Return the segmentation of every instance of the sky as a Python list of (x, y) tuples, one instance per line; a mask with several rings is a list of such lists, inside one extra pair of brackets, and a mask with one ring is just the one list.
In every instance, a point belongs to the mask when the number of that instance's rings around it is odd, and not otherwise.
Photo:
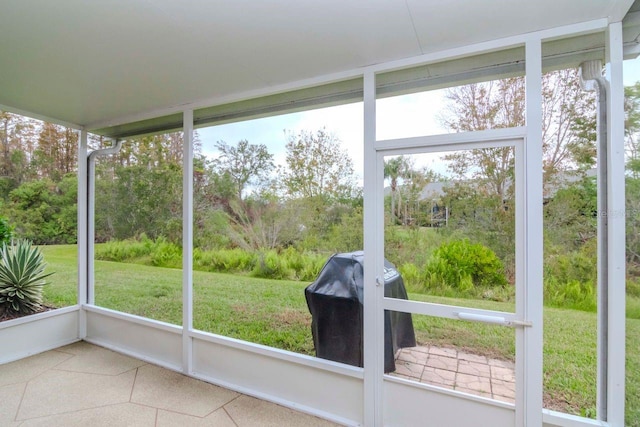
[[(286, 153), (285, 147), (287, 134), (292, 132), (296, 134), (303, 130), (313, 132), (324, 128), (334, 134), (351, 157), (357, 175), (361, 179), (363, 168), (363, 103), (355, 103), (277, 116), (198, 129), (199, 138), (202, 143), (203, 154), (215, 155), (214, 142), (223, 141), (229, 144), (234, 144), (243, 139), (247, 139), (251, 144), (265, 144), (274, 156), (275, 163), (284, 165)], [(446, 129), (440, 125), (438, 106), (441, 102), (443, 91), (428, 92), (383, 99), (377, 102), (377, 139), (381, 140), (386, 139), (446, 133)]]
[[(215, 156), (214, 142), (223, 141), (232, 145), (243, 139), (253, 144), (265, 144), (273, 155), (276, 164), (284, 165), (286, 152), (286, 134), (292, 132), (296, 134), (303, 130), (314, 132), (323, 128), (331, 132), (340, 140), (343, 147), (351, 156), (358, 180), (362, 180), (363, 162), (363, 104), (356, 103), (234, 123), (198, 129), (198, 133), (204, 154)], [(377, 127), (376, 132), (378, 140), (447, 133), (446, 128), (442, 124), (441, 113), (444, 97), (444, 90), (431, 91), (377, 100)], [(624, 85), (631, 85), (640, 80), (640, 58), (624, 62)], [(431, 168), (442, 167), (431, 158)]]

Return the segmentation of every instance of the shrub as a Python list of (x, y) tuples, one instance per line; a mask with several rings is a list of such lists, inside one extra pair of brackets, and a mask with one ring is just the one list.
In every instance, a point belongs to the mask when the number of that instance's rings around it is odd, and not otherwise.
[(385, 229), (385, 258), (392, 260), (401, 260), (418, 266), (424, 266), (432, 254), (444, 242), (443, 231), (426, 228), (409, 228), (397, 226), (387, 226)]
[(21, 237), (30, 239), (34, 244), (48, 244), (75, 243), (76, 239), (77, 217), (77, 210), (74, 204), (77, 197), (77, 178), (68, 175), (61, 181), (57, 183), (47, 178), (26, 182), (10, 191), (8, 202), (4, 211), (16, 228), (16, 234)]
[(595, 284), (597, 279), (597, 259), (594, 247), (589, 246), (577, 251), (564, 252), (548, 256), (545, 263), (544, 273), (546, 279), (554, 279), (561, 283), (567, 283), (572, 281), (576, 281)]
[(150, 255), (154, 249), (154, 242), (144, 235), (142, 235), (139, 240), (131, 239), (119, 241), (113, 240), (96, 246), (95, 254), (96, 258), (101, 260), (119, 262), (135, 260)]
[(417, 266), (411, 263), (405, 263), (398, 268), (398, 269), (403, 279), (403, 281), (408, 291), (413, 292), (425, 292), (424, 278)]
[(13, 237), (13, 227), (10, 226), (7, 219), (3, 217), (0, 217), (0, 244), (5, 244), (10, 242), (12, 237)]
[(552, 278), (545, 280), (544, 298), (547, 305), (589, 311), (595, 311), (597, 306), (597, 302), (594, 284), (582, 282), (578, 280), (572, 280), (565, 282), (561, 282), (552, 277)]
[(476, 287), (482, 288), (505, 287), (508, 283), (505, 277), (503, 264), (492, 250), (478, 243), (472, 243), (467, 240), (455, 240), (443, 244), (435, 250), (425, 266), (425, 280), (428, 287), (444, 287), (465, 293), (469, 293)]
[(293, 274), (295, 279), (301, 281), (312, 281), (315, 279), (326, 262), (327, 257), (324, 255), (309, 253), (302, 253), (291, 247), (289, 247), (281, 253), (281, 257), (285, 260), (287, 267)]
[(5, 311), (23, 314), (30, 314), (40, 310), (42, 302), (42, 288), (47, 283), (44, 279), (53, 273), (44, 274), (46, 264), (39, 248), (32, 246), (31, 241), (20, 239), (14, 244), (3, 244), (0, 250), (0, 307)]
[(292, 247), (289, 247), (283, 251), (280, 256), (285, 260), (288, 269), (293, 272), (294, 276), (297, 280), (301, 280), (300, 276), (305, 268), (306, 264), (306, 259), (304, 255), (300, 252), (296, 250)]
[(633, 279), (628, 278), (626, 282), (626, 292), (628, 297), (633, 297), (640, 298), (640, 282), (637, 278)]
[(363, 230), (362, 226), (363, 220), (363, 213), (361, 207), (351, 209), (347, 209), (341, 214), (337, 223), (331, 225), (326, 237), (325, 242), (321, 245), (332, 251), (341, 252), (347, 252), (359, 250), (363, 247)]
[(626, 302), (626, 317), (629, 319), (640, 319), (640, 298), (634, 297), (627, 297)]
[(546, 304), (559, 307), (576, 309), (588, 311), (595, 311), (597, 306), (596, 288), (597, 276), (597, 263), (594, 248), (585, 246), (582, 250), (555, 254), (547, 257), (544, 268), (544, 296)]
[(152, 252), (151, 253), (151, 265), (160, 267), (175, 268), (180, 268), (182, 265), (182, 249), (177, 245), (170, 242), (165, 237), (158, 237), (154, 243)]
[(277, 279), (287, 279), (290, 275), (290, 270), (288, 269), (286, 261), (277, 254), (277, 252), (270, 250), (272, 251), (263, 252), (259, 254), (257, 262), (251, 274), (251, 275), (255, 277)]
[(182, 251), (181, 247), (167, 240), (165, 237), (161, 236), (153, 240), (149, 239), (146, 235), (142, 234), (139, 239), (130, 239), (119, 241), (109, 241), (96, 247), (96, 259), (118, 262), (131, 262), (143, 264), (148, 264), (159, 267), (180, 268), (182, 264)]
[(201, 251), (197, 249), (194, 250), (194, 262), (197, 269), (215, 272), (248, 272), (252, 271), (256, 263), (256, 255), (252, 253), (238, 248), (232, 249), (224, 249), (209, 251)]

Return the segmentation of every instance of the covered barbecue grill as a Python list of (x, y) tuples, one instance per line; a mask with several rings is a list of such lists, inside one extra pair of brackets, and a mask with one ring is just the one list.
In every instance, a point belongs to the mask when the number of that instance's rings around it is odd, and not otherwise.
[[(363, 363), (363, 251), (337, 254), (330, 257), (314, 282), (305, 289), (305, 295), (308, 307), (312, 315), (312, 333), (317, 357), (362, 367)], [(407, 313), (385, 311), (385, 355), (384, 372), (395, 371), (394, 354), (398, 348), (413, 347), (416, 343), (411, 314)], [(384, 277), (385, 297), (407, 299), (407, 293), (401, 276), (393, 264), (385, 259)]]

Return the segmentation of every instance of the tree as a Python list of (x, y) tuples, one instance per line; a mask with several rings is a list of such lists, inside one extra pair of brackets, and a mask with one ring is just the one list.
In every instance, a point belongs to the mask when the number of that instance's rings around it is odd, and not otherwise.
[(0, 142), (1, 146), (0, 161), (0, 178), (2, 182), (1, 188), (3, 192), (3, 197), (7, 197), (9, 192), (23, 183), (28, 175), (29, 163), (33, 154), (35, 143), (35, 139), (36, 121), (14, 114), (8, 112), (0, 111)]
[(576, 250), (597, 236), (597, 222), (597, 190), (595, 178), (586, 177), (581, 180), (559, 188), (544, 206), (545, 224), (548, 243), (559, 246), (564, 250)]
[[(124, 141), (120, 152), (111, 156), (99, 158), (96, 167), (96, 240), (103, 241), (114, 238), (123, 239), (137, 237), (143, 233), (152, 238), (163, 236), (173, 242), (180, 243), (182, 228), (182, 132), (147, 136)], [(99, 143), (107, 144), (106, 140)]]
[(9, 244), (13, 236), (14, 227), (10, 225), (8, 220), (0, 215), (0, 246), (4, 244)]
[(425, 226), (431, 224), (431, 220), (430, 213), (432, 208), (431, 201), (427, 201), (423, 200), (423, 192), (428, 183), (441, 181), (445, 178), (426, 167), (417, 168), (413, 166), (413, 161), (407, 161), (408, 165), (399, 190), (399, 200), (403, 200), (402, 210), (400, 205), (398, 205), (398, 215), (403, 225)]
[(77, 146), (78, 136), (75, 130), (49, 123), (44, 123), (39, 133), (37, 148), (34, 153), (33, 164), (41, 177), (48, 177), (55, 181), (59, 181), (63, 176), (74, 171), (77, 166)]
[(228, 233), (231, 240), (237, 245), (247, 250), (253, 250), (283, 248), (290, 245), (299, 238), (300, 231), (298, 222), (299, 215), (295, 201), (281, 201), (275, 194), (265, 191), (258, 194), (254, 194), (243, 200), (238, 199), (231, 201)]
[[(509, 78), (495, 82), (472, 84), (449, 90), (446, 97), (452, 102), (449, 108), (451, 115), (449, 119), (445, 119), (445, 125), (456, 132), (477, 131), (498, 128), (516, 127), (525, 125), (524, 104), (524, 80), (520, 78)], [(444, 156), (445, 160), (449, 161), (449, 170), (459, 178), (477, 181), (482, 181), (492, 194), (504, 198), (509, 181), (513, 177), (514, 153), (512, 147), (501, 147), (461, 151)]]
[[(508, 267), (513, 265), (508, 257), (513, 255), (514, 227), (513, 202), (515, 153), (512, 147), (459, 151), (444, 157), (449, 162), (449, 169), (457, 179), (456, 184), (447, 188), (445, 197), (449, 202), (452, 225), (462, 228), (470, 235), (489, 246), (499, 254)], [(580, 174), (587, 168), (594, 165), (596, 129), (594, 94), (581, 90), (576, 70), (561, 70), (545, 74), (542, 82), (544, 194), (548, 199), (559, 185), (558, 179), (572, 173)], [(451, 89), (446, 94), (451, 103), (448, 117), (444, 122), (450, 129), (459, 132), (525, 126), (525, 80), (521, 76), (487, 83), (479, 83)], [(549, 216), (559, 214), (562, 210), (555, 204), (546, 210)], [(581, 217), (571, 223), (575, 230), (584, 225)], [(573, 200), (578, 191), (567, 193), (565, 200)], [(563, 224), (561, 218), (555, 218), (549, 224)]]
[(627, 168), (630, 172), (633, 178), (640, 178), (640, 145), (638, 139), (638, 134), (640, 131), (640, 82), (636, 82), (633, 86), (629, 86), (625, 87), (625, 102), (624, 106), (625, 114), (625, 147), (627, 162)]
[[(626, 186), (625, 190), (626, 196), (626, 250), (627, 262), (631, 263), (635, 268), (628, 270), (635, 275), (639, 275), (638, 266), (640, 263), (640, 179), (631, 176), (626, 178)], [(637, 173), (635, 170), (631, 173)]]
[(560, 173), (570, 170), (581, 170), (591, 167), (595, 164), (596, 148), (596, 123), (595, 96), (594, 92), (585, 91), (581, 89), (577, 69), (567, 69), (548, 73), (543, 76), (543, 156), (544, 178), (546, 189), (554, 188)]
[(208, 240), (197, 240), (201, 247), (215, 247), (226, 242), (246, 249), (273, 248), (280, 244), (281, 229), (284, 219), (279, 211), (280, 207), (277, 198), (268, 195), (266, 191), (269, 177), (274, 167), (273, 156), (264, 144), (251, 144), (246, 140), (240, 140), (235, 147), (219, 140), (215, 145), (219, 152), (218, 158), (208, 161), (204, 156), (194, 164), (200, 168), (194, 178), (194, 191), (195, 195), (194, 214), (199, 233), (208, 236)]
[[(594, 94), (581, 90), (576, 69), (550, 72), (544, 75), (542, 84), (543, 88), (543, 161), (545, 193), (552, 187), (560, 172), (583, 169), (594, 165), (595, 151), (595, 111)], [(523, 77), (515, 77), (492, 82), (467, 85), (448, 90), (447, 97), (450, 101), (449, 114), (444, 120), (444, 125), (456, 132), (476, 131), (490, 129), (525, 126), (525, 81)], [(505, 148), (493, 148), (455, 153), (446, 157), (451, 163), (451, 170), (459, 176), (470, 178), (484, 177), (488, 185), (496, 194), (503, 195), (511, 178), (513, 163), (513, 150)]]
[(11, 223), (15, 225), (15, 237), (26, 238), (37, 244), (67, 244), (76, 242), (77, 216), (76, 202), (77, 198), (77, 179), (72, 175), (67, 175), (58, 184), (47, 178), (26, 182), (19, 187), (11, 191), (9, 195), (9, 203), (6, 207), (5, 212)]
[(638, 271), (637, 265), (640, 264), (640, 142), (638, 138), (640, 131), (640, 82), (636, 82), (633, 86), (625, 87), (625, 136), (626, 166), (628, 175), (626, 179), (626, 247), (627, 261), (636, 268), (629, 268), (630, 273), (637, 275)]
[(354, 184), (354, 174), (353, 163), (347, 151), (341, 148), (339, 138), (323, 129), (314, 132), (302, 131), (298, 134), (288, 133), (287, 138), (286, 151), (287, 149), (286, 162), (288, 169), (283, 174), (283, 182), (289, 196), (296, 198), (321, 198), (337, 200), (347, 198), (352, 195)]
[(152, 238), (163, 236), (174, 242), (181, 242), (182, 204), (182, 168), (174, 163), (150, 168), (145, 165), (117, 166), (115, 170), (115, 180), (106, 183), (111, 191), (96, 191), (96, 214), (101, 216), (100, 222), (97, 217), (95, 223), (108, 224), (113, 233), (112, 237), (123, 239), (136, 237), (143, 233)]
[(391, 223), (395, 225), (398, 221), (403, 225), (426, 224), (426, 218), (419, 218), (422, 214), (421, 199), (423, 190), (428, 183), (442, 179), (441, 176), (425, 167), (419, 168), (415, 166), (415, 160), (413, 157), (400, 156), (393, 157), (384, 162), (384, 176), (389, 179), (391, 214)]
[(218, 141), (215, 145), (220, 153), (219, 157), (214, 161), (214, 165), (219, 174), (228, 174), (235, 186), (238, 199), (243, 200), (243, 192), (251, 185), (259, 185), (265, 182), (274, 168), (273, 159), (273, 155), (269, 153), (265, 144), (251, 144), (246, 140), (240, 140), (235, 147), (230, 145), (223, 141)]
[(398, 180), (406, 175), (406, 172), (409, 166), (408, 159), (403, 156), (393, 157), (384, 162), (384, 177), (389, 179), (390, 183), (391, 201), (391, 207), (390, 211), (391, 215), (390, 219), (392, 224), (395, 224), (397, 216), (396, 213), (395, 205), (398, 189)]

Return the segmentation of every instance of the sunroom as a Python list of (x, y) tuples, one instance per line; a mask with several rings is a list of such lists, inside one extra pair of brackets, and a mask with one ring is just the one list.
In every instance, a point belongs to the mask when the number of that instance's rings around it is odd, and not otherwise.
[[(623, 61), (639, 55), (640, 4), (630, 0), (500, 1), (496, 0), (447, 2), (402, 0), (355, 2), (239, 2), (225, 1), (116, 0), (108, 2), (8, 0), (0, 11), (0, 109), (78, 130), (77, 305), (0, 323), (0, 363), (6, 364), (82, 340), (210, 383), (344, 425), (461, 426), (620, 426), (640, 423), (625, 413), (625, 345), (625, 128)], [(197, 135), (212, 127), (325, 108), (355, 105), (360, 139), (353, 142), (363, 154), (361, 176), (364, 280), (362, 348), (363, 368), (239, 339), (221, 329), (198, 327), (198, 288), (194, 284), (194, 242), (200, 231), (194, 216), (194, 187), (197, 183)], [(386, 216), (385, 163), (398, 157), (434, 159), (478, 153), (508, 152), (511, 160), (508, 214), (512, 222), (513, 297), (502, 311), (481, 304), (455, 305), (438, 300), (406, 300), (385, 296)], [(594, 411), (573, 415), (548, 406), (544, 400), (543, 356), (545, 315), (543, 308), (543, 199), (544, 74), (560, 70), (579, 70), (577, 81), (593, 96), (597, 119), (597, 317), (593, 382), (597, 384)], [(181, 292), (176, 323), (122, 311), (101, 303), (100, 292), (107, 292), (103, 273), (96, 270), (96, 223), (107, 202), (101, 201), (97, 165), (120, 152), (131, 138), (181, 132), (177, 143), (182, 161), (180, 206), (181, 270), (175, 270)], [(410, 313), (426, 325), (434, 319), (450, 324), (480, 324), (504, 332), (513, 351), (511, 393), (481, 393), (385, 371), (385, 316), (387, 312)], [(522, 84), (522, 118), (513, 125), (389, 136), (380, 129), (386, 99), (512, 79)], [(102, 142), (101, 147), (90, 147), (91, 134)], [(489, 367), (493, 359), (482, 356)]]

